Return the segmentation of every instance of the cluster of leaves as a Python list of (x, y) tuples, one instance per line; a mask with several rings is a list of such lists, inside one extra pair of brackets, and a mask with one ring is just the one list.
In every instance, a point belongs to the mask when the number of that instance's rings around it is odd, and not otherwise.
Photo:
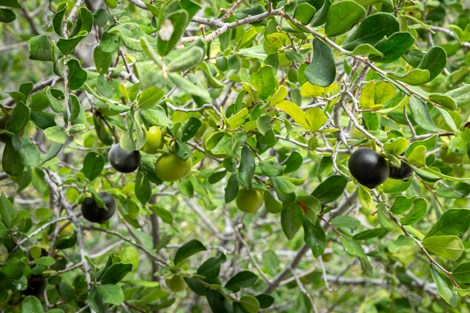
[[(8, 1), (0, 2), (0, 39), (9, 57), (0, 56), (1, 86), (11, 91), (1, 96), (0, 139), (3, 143), (0, 208), (0, 309), (16, 312), (106, 312), (121, 306), (132, 313), (189, 307), (192, 311), (239, 312), (277, 311), (307, 312), (325, 308), (360, 306), (360, 312), (406, 312), (419, 305), (423, 312), (467, 311), (470, 282), (468, 256), (470, 126), (470, 9), (458, 1), (345, 0), (211, 1), (105, 1), (100, 6), (90, 1)], [(395, 168), (405, 161), (415, 172), (409, 180), (389, 179), (374, 191), (359, 185), (349, 174), (348, 159), (354, 148), (367, 146), (377, 151)], [(143, 152), (147, 130), (153, 125), (165, 130), (165, 145), (158, 154), (174, 151), (181, 160), (192, 159), (192, 173), (174, 183), (163, 183), (155, 173), (156, 154)], [(97, 228), (79, 217), (77, 206), (91, 193), (100, 203), (100, 191), (110, 192), (118, 201), (117, 216)], [(121, 175), (107, 165), (107, 149), (117, 141), (125, 151), (139, 150), (143, 159), (136, 173)], [(264, 190), (264, 208), (251, 216), (238, 211), (234, 202), (241, 188)], [(45, 291), (32, 292), (32, 277), (46, 280)], [(182, 277), (187, 288), (175, 288), (170, 280)], [(328, 283), (337, 284), (338, 292), (331, 292)], [(364, 287), (349, 289), (347, 284), (359, 284)], [(191, 299), (206, 298), (204, 304)]]

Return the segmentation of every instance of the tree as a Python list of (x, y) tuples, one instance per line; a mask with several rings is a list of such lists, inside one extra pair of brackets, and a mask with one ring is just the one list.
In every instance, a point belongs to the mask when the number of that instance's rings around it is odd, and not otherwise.
[[(9, 0), (0, 2), (0, 49), (1, 87), (0, 148), (2, 152), (0, 179), (0, 312), (348, 312), (354, 307), (360, 312), (469, 312), (469, 307), (470, 145), (470, 8), (465, 1), (342, 0), (122, 1)], [(375, 179), (377, 163), (382, 177)], [(351, 154), (363, 148), (350, 162)]]

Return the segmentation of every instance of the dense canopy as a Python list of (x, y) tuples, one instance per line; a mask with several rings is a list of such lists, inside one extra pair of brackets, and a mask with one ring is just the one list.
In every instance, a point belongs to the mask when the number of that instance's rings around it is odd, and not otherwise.
[(48, 0), (0, 0), (0, 312), (93, 312), (317, 312), (469, 312), (470, 276), (470, 2), (451, 0), (164, 0)]

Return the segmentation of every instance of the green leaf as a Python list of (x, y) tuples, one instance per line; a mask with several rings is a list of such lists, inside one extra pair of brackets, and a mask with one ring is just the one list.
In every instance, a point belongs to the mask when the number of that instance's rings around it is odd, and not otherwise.
[(138, 98), (138, 104), (139, 108), (143, 110), (150, 109), (154, 108), (162, 97), (163, 95), (163, 91), (153, 86), (142, 91)]
[(200, 275), (204, 276), (205, 278), (210, 280), (214, 280), (219, 276), (220, 270), (221, 265), (226, 261), (226, 257), (224, 253), (219, 253), (216, 257), (212, 257), (208, 259), (202, 264), (201, 264), (197, 270), (197, 274)]
[(205, 53), (203, 49), (197, 46), (193, 46), (185, 52), (181, 54), (170, 62), (167, 66), (167, 70), (170, 72), (177, 71), (185, 71), (195, 67), (201, 63), (204, 57)]
[(241, 159), (239, 168), (238, 173), (239, 180), (242, 185), (246, 188), (251, 188), (252, 180), (254, 176), (256, 165), (255, 167), (255, 162), (253, 154), (250, 149), (246, 146), (243, 146), (241, 154)]
[(24, 104), (20, 102), (16, 104), (16, 105), (12, 112), (12, 113), (6, 125), (6, 129), (11, 132), (16, 134), (17, 133), (24, 129), (28, 122), (30, 118), (30, 114), (31, 112), (29, 108)]
[(302, 155), (298, 152), (294, 150), (282, 163), (282, 165), (285, 165), (284, 172), (285, 173), (289, 173), (297, 171), (302, 165), (303, 163), (303, 159)]
[(390, 211), (394, 214), (402, 214), (409, 210), (412, 207), (414, 199), (404, 196), (400, 195), (396, 197), (394, 202)]
[(14, 176), (20, 175), (23, 171), (24, 167), (18, 160), (22, 158), (21, 157), (18, 150), (15, 149), (11, 140), (10, 140), (6, 142), (3, 153), (2, 162), (2, 166), (4, 171), (8, 174)]
[(101, 45), (99, 45), (95, 47), (93, 54), (94, 60), (96, 67), (97, 71), (101, 74), (106, 74), (108, 70), (112, 63), (112, 55), (111, 53), (107, 53), (102, 50)]
[(39, 299), (33, 296), (27, 296), (21, 303), (21, 313), (42, 313), (44, 312), (43, 307)]
[(178, 10), (169, 14), (164, 18), (163, 23), (159, 26), (157, 46), (158, 53), (162, 56), (166, 55), (174, 48), (178, 41), (184, 33), (186, 27), (189, 22), (189, 17), (187, 11), (183, 10)]
[(274, 75), (273, 67), (269, 66), (265, 66), (260, 68), (257, 72), (253, 73), (250, 78), (250, 83), (257, 91), (260, 99), (265, 100), (270, 96), (274, 94), (276, 88), (278, 83)]
[(363, 186), (359, 186), (358, 191), (358, 197), (361, 205), (363, 209), (367, 210), (367, 211), (371, 212), (375, 210), (375, 205), (372, 200), (369, 190), (369, 189)]
[(393, 241), (389, 243), (387, 249), (392, 253), (400, 253), (402, 250), (410, 248), (415, 246), (415, 242), (413, 238), (401, 235), (398, 238)]
[(57, 46), (61, 52), (65, 55), (71, 54), (78, 44), (88, 35), (88, 31), (80, 31), (76, 36), (66, 39), (62, 38), (61, 37), (57, 43)]
[(449, 278), (442, 273), (440, 271), (435, 265), (431, 264), (430, 271), (431, 271), (431, 275), (437, 287), (438, 292), (441, 297), (451, 306), (456, 307), (458, 302), (458, 295), (453, 284), (452, 283)]
[(284, 170), (284, 166), (279, 166), (281, 165), (274, 164), (267, 162), (259, 162), (259, 167), (265, 176), (279, 176), (283, 174)]
[(237, 292), (242, 288), (248, 287), (254, 284), (258, 279), (257, 275), (249, 271), (241, 271), (229, 279), (229, 280), (225, 285), (224, 287), (234, 292)]
[(14, 8), (21, 9), (22, 7), (18, 0), (2, 0), (0, 3), (2, 6)]
[(152, 191), (149, 179), (144, 175), (142, 171), (138, 170), (135, 180), (135, 193), (137, 197), (142, 204), (146, 204), (151, 197), (152, 195)]
[(369, 44), (361, 44), (357, 46), (348, 54), (353, 56), (362, 55), (366, 55), (383, 57), (383, 54), (377, 49), (376, 48)]
[(432, 132), (436, 132), (441, 131), (435, 124), (430, 115), (427, 105), (425, 104), (414, 96), (410, 97), (409, 105), (413, 118), (418, 125), (426, 130)]
[(312, 84), (321, 86), (326, 87), (330, 85), (334, 82), (336, 75), (336, 71), (335, 60), (331, 48), (322, 41), (318, 39), (313, 39), (313, 57), (310, 63), (305, 70), (304, 74), (307, 81)]
[(388, 13), (381, 12), (368, 16), (350, 36), (344, 41), (343, 46), (344, 49), (352, 51), (353, 49), (362, 44), (369, 44), (373, 46), (378, 42), (384, 38), (389, 37), (394, 33), (399, 31), (399, 24), (396, 18), (392, 14)]
[(288, 93), (288, 89), (286, 86), (282, 85), (279, 88), (271, 98), (269, 104), (273, 106), (282, 101), (287, 97)]
[(13, 205), (5, 195), (2, 191), (2, 193), (0, 197), (0, 212), (1, 220), (9, 229), (16, 218), (17, 216), (17, 212), (14, 208)]
[(381, 52), (383, 56), (374, 55), (370, 57), (370, 60), (376, 62), (389, 63), (394, 61), (400, 58), (414, 43), (414, 39), (409, 32), (397, 32), (390, 36), (379, 41), (374, 47)]
[(448, 235), (452, 235), (460, 237), (463, 236), (470, 226), (470, 210), (466, 209), (449, 209), (443, 213), (439, 219), (429, 231), (426, 235), (426, 237), (435, 236)]
[(63, 36), (63, 26), (62, 28), (63, 19), (65, 15), (67, 7), (67, 4), (65, 3), (61, 3), (58, 7), (56, 12), (53, 17), (53, 26), (54, 30), (59, 36)]
[(122, 289), (119, 285), (111, 284), (106, 284), (102, 285), (96, 285), (92, 287), (92, 291), (95, 287), (97, 293), (101, 298), (103, 303), (106, 304), (117, 305), (121, 305), (124, 301), (124, 295)]
[(34, 37), (33, 37), (28, 40), (28, 44), (30, 55), (29, 59), (30, 58), (31, 60), (48, 61), (52, 61), (51, 48), (51, 42), (49, 39), (46, 35), (39, 35)]
[(454, 99), (458, 106), (461, 107), (470, 104), (470, 84), (464, 84), (464, 85), (456, 89), (450, 91), (445, 94), (449, 96)]
[(89, 152), (86, 156), (83, 162), (83, 166), (82, 171), (85, 176), (91, 181), (92, 181), (99, 176), (104, 167), (105, 163), (105, 159), (101, 154), (94, 152)]
[(310, 129), (310, 125), (308, 123), (304, 112), (301, 108), (291, 101), (284, 100), (280, 102), (275, 104), (275, 107), (283, 111), (287, 114), (297, 123), (306, 129)]
[(356, 241), (350, 238), (344, 236), (340, 238), (341, 243), (348, 254), (352, 256), (362, 257), (366, 258), (366, 255), (361, 245)]
[(268, 192), (264, 192), (264, 203), (266, 211), (270, 213), (276, 214), (282, 211), (282, 204), (278, 201)]
[(104, 32), (101, 39), (99, 46), (101, 51), (105, 53), (110, 54), (115, 52), (118, 50), (121, 43), (121, 37), (116, 33), (108, 32)]
[(425, 83), (429, 81), (430, 79), (430, 72), (427, 70), (418, 69), (414, 69), (412, 70), (402, 74), (398, 73), (388, 73), (387, 75), (392, 78), (396, 79), (411, 85), (420, 85)]
[(318, 257), (322, 255), (326, 247), (326, 236), (324, 231), (319, 221), (314, 224), (310, 222), (307, 218), (303, 218), (304, 238), (305, 243), (309, 246), (312, 251), (313, 257)]
[(330, 223), (337, 228), (350, 229), (348, 230), (354, 231), (360, 227), (361, 226), (361, 222), (355, 218), (350, 216), (337, 216), (332, 219)]
[(56, 143), (63, 144), (65, 143), (68, 137), (66, 131), (63, 127), (59, 126), (54, 126), (44, 130), (45, 135), (47, 139), (51, 141)]
[(334, 175), (329, 177), (318, 185), (312, 193), (312, 195), (319, 199), (322, 204), (326, 204), (331, 202), (335, 200), (341, 196), (346, 186), (348, 179), (340, 175)]
[(353, 236), (353, 239), (357, 241), (360, 240), (365, 240), (378, 237), (379, 238), (381, 238), (387, 234), (389, 230), (385, 228), (380, 227), (380, 228), (369, 229), (356, 234), (356, 235)]
[(69, 88), (72, 90), (76, 90), (78, 89), (86, 82), (87, 78), (87, 72), (81, 67), (80, 62), (76, 59), (71, 59), (66, 62), (66, 64), (68, 68), (68, 75)]
[[(28, 166), (35, 167), (39, 166), (40, 158), (40, 152), (38, 146), (29, 142), (27, 139), (20, 137), (14, 135), (12, 142), (14, 149), (18, 152), (20, 159), (19, 158), (20, 163), (24, 166)], [(18, 158), (16, 161), (18, 162)]]
[(459, 237), (452, 235), (443, 235), (439, 236), (432, 236), (424, 238), (422, 242), (427, 251), (434, 254), (441, 256), (450, 261), (454, 261), (458, 259), (463, 253), (464, 247)]
[(143, 119), (151, 125), (158, 125), (164, 127), (171, 127), (172, 122), (168, 117), (164, 109), (159, 105), (152, 109), (142, 110), (140, 113)]
[(303, 220), (303, 215), (301, 207), (297, 203), (293, 201), (283, 202), (283, 208), (281, 212), (281, 225), (284, 233), (289, 240), (292, 239), (302, 226)]
[(169, 77), (170, 81), (183, 91), (188, 94), (193, 95), (199, 97), (206, 103), (211, 103), (211, 99), (210, 95), (206, 89), (201, 89), (198, 85), (194, 84), (190, 81), (184, 78), (180, 75), (176, 73), (169, 73)]
[(260, 304), (256, 297), (245, 295), (240, 298), (239, 302), (245, 310), (249, 313), (255, 313), (259, 312), (260, 306)]
[(400, 222), (404, 225), (411, 225), (417, 222), (423, 218), (426, 215), (427, 211), (427, 205), (428, 207), (427, 201), (423, 198), (415, 198), (413, 202), (413, 207), (409, 213), (404, 217), (400, 219)]
[(455, 280), (460, 284), (470, 284), (470, 261), (466, 261), (466, 262), (460, 264), (452, 270), (452, 275)]
[(228, 128), (231, 130), (233, 130), (240, 126), (244, 124), (246, 118), (249, 114), (249, 112), (247, 108), (243, 108), (235, 114), (231, 116), (231, 117), (227, 119)]
[(182, 130), (182, 134), (181, 141), (185, 142), (190, 139), (194, 137), (202, 125), (201, 120), (195, 117), (190, 117), (184, 126)]
[(199, 252), (207, 250), (205, 246), (198, 240), (195, 239), (188, 242), (183, 245), (177, 250), (175, 255), (174, 260), (175, 265), (177, 265), (183, 261), (185, 259)]
[(228, 203), (235, 199), (237, 195), (239, 190), (239, 186), (237, 176), (234, 172), (229, 178), (227, 182), (227, 184), (224, 190), (225, 193), (224, 196), (225, 203)]
[[(199, 287), (199, 289), (203, 288), (205, 289), (202, 289), (205, 293), (206, 298), (212, 312), (225, 313), (229, 313), (233, 312), (229, 303), (224, 295), (218, 291), (214, 290), (211, 290), (206, 287), (205, 288), (203, 285)], [(195, 292), (200, 294), (201, 291), (196, 291), (197, 285), (193, 287)], [(189, 286), (192, 286), (188, 283), (188, 279), (185, 279)]]
[(397, 138), (392, 138), (387, 141), (384, 145), (384, 149), (389, 153), (395, 156), (398, 156), (405, 152), (408, 147), (410, 143), (409, 140), (403, 137), (399, 137)]
[(9, 9), (5, 9), (1, 8), (0, 11), (0, 22), (5, 23), (10, 23), (16, 20), (16, 15), (13, 11)]
[(425, 69), (429, 71), (430, 75), (429, 80), (433, 80), (436, 76), (442, 72), (445, 67), (447, 60), (447, 55), (444, 49), (438, 46), (434, 46), (429, 50), (423, 58), (418, 66), (419, 69)]
[(270, 180), (277, 195), (280, 200), (284, 202), (289, 201), (294, 201), (295, 199), (295, 192), (297, 188), (293, 183), (283, 177), (270, 177)]
[(106, 285), (107, 284), (116, 284), (122, 280), (128, 273), (132, 271), (132, 264), (128, 263), (114, 263), (105, 269), (99, 280), (102, 284)]
[(31, 263), (43, 266), (50, 266), (54, 264), (56, 262), (54, 258), (50, 257), (41, 257), (35, 260)]
[(306, 2), (302, 2), (304, 3), (299, 3), (295, 10), (294, 15), (293, 17), (300, 22), (305, 25), (306, 25), (310, 22), (314, 15), (315, 15), (316, 11), (315, 7)]
[(267, 308), (271, 306), (274, 302), (275, 301), (273, 297), (271, 295), (267, 294), (260, 294), (256, 296), (260, 304), (260, 308)]
[(328, 118), (322, 109), (318, 108), (309, 108), (305, 113), (305, 118), (309, 126), (309, 130), (315, 131), (320, 129), (328, 120)]
[(457, 103), (453, 98), (446, 94), (435, 93), (431, 93), (428, 97), (430, 101), (437, 103), (445, 107), (450, 110), (456, 110), (457, 108)]
[(350, 0), (343, 0), (345, 1), (335, 2), (330, 6), (327, 16), (325, 30), (326, 35), (330, 37), (339, 35), (344, 33), (351, 29), (352, 27), (363, 19), (364, 19), (366, 15), (366, 11), (363, 6), (360, 5), (354, 1)]

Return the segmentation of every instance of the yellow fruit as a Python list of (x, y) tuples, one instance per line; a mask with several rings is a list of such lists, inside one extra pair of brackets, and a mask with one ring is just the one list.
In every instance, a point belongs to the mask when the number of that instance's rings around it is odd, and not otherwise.
[(260, 189), (241, 189), (238, 193), (236, 199), (236, 203), (238, 208), (242, 211), (248, 213), (254, 213), (262, 207), (264, 201), (263, 196), (264, 192)]
[(174, 181), (178, 180), (187, 176), (190, 171), (192, 166), (192, 162), (191, 158), (184, 160), (180, 159), (174, 152), (162, 156), (158, 159), (155, 167), (156, 175), (163, 181)]
[(183, 290), (186, 288), (186, 284), (183, 278), (179, 276), (174, 276), (170, 279), (165, 279), (166, 284), (169, 289), (174, 292), (178, 292)]
[(157, 126), (151, 126), (147, 132), (146, 137), (146, 141), (142, 149), (147, 153), (154, 154), (158, 152), (158, 150), (162, 148), (164, 144), (164, 134), (161, 128)]

